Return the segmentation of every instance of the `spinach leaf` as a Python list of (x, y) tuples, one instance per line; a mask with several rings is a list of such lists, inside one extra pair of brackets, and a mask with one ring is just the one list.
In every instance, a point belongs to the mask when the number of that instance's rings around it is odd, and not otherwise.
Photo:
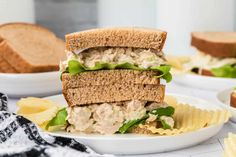
[(146, 119), (150, 116), (146, 115), (140, 119), (131, 120), (125, 123), (119, 128), (119, 132), (123, 134), (127, 132), (132, 128), (135, 126), (138, 126), (136, 125), (140, 124), (146, 120)]
[(67, 113), (66, 108), (62, 108), (64, 109), (59, 110), (55, 117), (51, 120), (49, 122), (46, 127), (46, 130), (50, 129), (48, 128), (50, 127), (54, 127), (58, 126), (61, 127), (66, 125), (67, 123), (66, 119), (67, 115)]
[(174, 114), (175, 110), (172, 106), (167, 106), (169, 107), (161, 108), (153, 109), (151, 112), (150, 110), (150, 114), (157, 115), (158, 117), (165, 116), (172, 116)]

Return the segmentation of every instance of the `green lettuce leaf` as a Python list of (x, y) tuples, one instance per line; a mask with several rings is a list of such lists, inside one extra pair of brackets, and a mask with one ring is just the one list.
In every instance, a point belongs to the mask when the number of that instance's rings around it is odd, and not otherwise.
[(236, 65), (225, 65), (223, 66), (222, 66), (218, 68), (212, 68), (211, 71), (212, 72), (214, 76), (219, 77), (232, 78), (236, 78)]
[(153, 110), (149, 112), (143, 117), (139, 119), (131, 120), (123, 124), (119, 129), (119, 133), (122, 133), (123, 134), (127, 132), (135, 126), (136, 126), (146, 121), (149, 117), (149, 113), (157, 116), (157, 120), (161, 122), (163, 130), (164, 129), (169, 129), (171, 128), (165, 121), (160, 119), (161, 116), (172, 116), (174, 113), (175, 109), (173, 107), (169, 106), (168, 107), (162, 108), (158, 108)]
[(62, 108), (64, 109), (59, 110), (56, 115), (52, 120), (50, 120), (46, 127), (46, 131), (47, 130), (51, 127), (62, 127), (66, 125), (67, 123), (66, 119), (67, 115), (67, 113), (66, 108)]
[(68, 63), (68, 72), (73, 75), (76, 74), (78, 74), (85, 71), (90, 71), (106, 69), (108, 70), (115, 69), (125, 69), (142, 70), (152, 70), (160, 72), (161, 73), (157, 76), (154, 77), (161, 78), (165, 79), (167, 83), (171, 81), (172, 80), (172, 76), (170, 72), (171, 66), (169, 65), (164, 65), (152, 67), (148, 69), (140, 68), (137, 66), (130, 63), (115, 64), (109, 63), (105, 63), (97, 62), (94, 67), (86, 67), (79, 62), (75, 60), (70, 60)]
[(119, 133), (122, 133), (123, 134), (127, 132), (135, 126), (137, 126), (137, 125), (142, 123), (150, 116), (146, 115), (140, 119), (131, 120), (123, 124), (119, 129)]
[(76, 74), (86, 71), (84, 66), (79, 62), (75, 60), (70, 60), (68, 63), (68, 69), (69, 73), (73, 75)]

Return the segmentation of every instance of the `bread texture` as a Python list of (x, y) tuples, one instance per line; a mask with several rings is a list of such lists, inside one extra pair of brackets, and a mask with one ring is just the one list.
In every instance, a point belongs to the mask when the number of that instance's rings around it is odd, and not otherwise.
[(65, 90), (71, 88), (83, 87), (90, 86), (103, 86), (117, 84), (131, 84), (129, 85), (136, 84), (145, 84), (156, 85), (160, 84), (160, 80), (161, 79), (153, 77), (158, 74), (158, 72), (152, 71), (138, 71), (136, 70), (119, 69), (115, 70), (104, 70), (85, 72), (76, 75), (72, 75), (68, 73), (66, 73), (62, 74), (62, 79), (63, 89)]
[(213, 56), (216, 57), (222, 58), (231, 57), (236, 57), (236, 32), (194, 32), (190, 35), (192, 36), (191, 43), (191, 45), (195, 47), (202, 52)]
[(166, 32), (156, 29), (134, 28), (130, 27), (132, 28), (105, 28), (93, 29), (85, 31), (78, 32), (66, 35), (66, 49), (69, 51), (73, 51), (90, 48), (97, 47), (127, 47), (142, 48), (153, 49), (159, 52), (161, 51), (165, 42), (167, 34)]
[(15, 69), (6, 61), (1, 57), (0, 58), (0, 72), (3, 73), (19, 73), (15, 70), (17, 69)]
[(0, 25), (0, 37), (2, 40), (0, 49), (3, 60), (7, 61), (13, 68), (20, 73), (31, 73), (36, 72), (55, 71), (59, 70), (59, 64), (60, 60), (64, 60), (66, 58), (66, 54), (64, 52), (64, 42), (56, 37), (55, 34), (44, 28), (36, 25), (25, 23), (12, 23), (8, 24)]
[(132, 100), (139, 100), (154, 101), (160, 103), (162, 103), (164, 99), (165, 91), (165, 86), (163, 85), (146, 85), (138, 84), (140, 85), (120, 84), (112, 84), (114, 85), (98, 86), (90, 86), (74, 88), (71, 88), (63, 91), (64, 96), (67, 101), (69, 106), (84, 105), (89, 104), (111, 102), (116, 102)]

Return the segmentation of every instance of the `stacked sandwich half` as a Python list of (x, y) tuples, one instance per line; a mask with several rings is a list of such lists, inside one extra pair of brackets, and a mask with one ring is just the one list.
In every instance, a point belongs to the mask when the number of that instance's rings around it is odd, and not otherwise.
[(165, 85), (160, 84), (160, 80), (163, 79), (167, 82), (171, 81), (170, 66), (165, 64), (165, 59), (162, 50), (166, 37), (166, 32), (158, 30), (135, 28), (108, 28), (106, 29), (95, 29), (66, 35), (66, 49), (68, 56), (67, 60), (61, 64), (63, 89), (63, 94), (69, 105), (67, 109), (68, 116), (67, 117), (68, 124), (67, 131), (75, 132), (109, 134), (130, 132), (143, 133), (149, 133), (144, 129), (140, 128), (138, 124), (148, 124), (158, 128), (171, 129), (175, 125), (172, 116), (174, 112), (174, 108), (169, 106), (164, 102), (165, 90)]

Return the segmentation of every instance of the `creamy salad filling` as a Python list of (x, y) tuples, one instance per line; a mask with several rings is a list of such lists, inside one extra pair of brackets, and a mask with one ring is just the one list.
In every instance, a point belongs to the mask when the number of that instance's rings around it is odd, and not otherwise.
[(110, 63), (119, 64), (125, 63), (127, 62), (138, 66), (138, 67), (146, 69), (150, 67), (159, 66), (166, 63), (164, 56), (162, 52), (158, 52), (158, 53), (151, 49), (136, 48), (118, 47), (99, 47), (95, 48), (91, 48), (80, 52), (74, 52), (76, 53), (71, 52), (67, 52), (68, 56), (67, 55), (67, 60), (63, 62), (61, 62), (60, 67), (61, 71), (64, 71), (68, 65), (69, 60), (76, 60), (87, 67), (94, 67), (96, 62)]
[[(66, 131), (73, 132), (95, 133), (106, 134), (112, 134), (116, 133), (123, 124), (135, 120), (140, 119), (144, 117), (148, 111), (151, 111), (158, 108), (165, 108), (169, 106), (165, 103), (161, 104), (159, 103), (143, 101), (135, 100), (123, 102), (115, 103), (111, 103), (95, 104), (86, 106), (82, 106), (68, 107), (67, 109), (68, 115), (67, 119), (69, 124)], [(174, 119), (170, 116), (161, 116), (160, 119), (164, 121), (168, 125), (172, 128), (174, 127)], [(157, 116), (150, 114), (146, 121), (148, 123), (156, 121)]]
[(194, 68), (196, 68), (210, 70), (213, 68), (218, 68), (228, 64), (229, 65), (231, 65), (236, 64), (236, 58), (217, 58), (202, 52), (198, 51), (196, 55), (192, 56), (189, 62), (185, 64), (184, 65), (184, 69), (188, 70), (186, 71), (190, 71)]

